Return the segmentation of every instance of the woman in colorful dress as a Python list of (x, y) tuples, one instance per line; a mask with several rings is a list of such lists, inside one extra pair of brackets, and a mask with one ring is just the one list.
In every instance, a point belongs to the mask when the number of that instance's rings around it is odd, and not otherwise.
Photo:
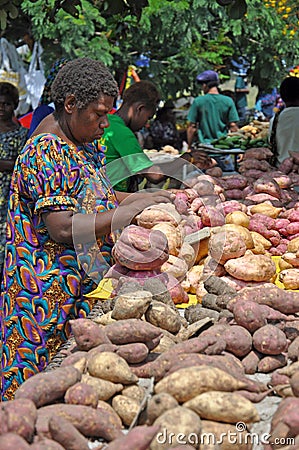
[(0, 85), (0, 280), (1, 280), (4, 255), (4, 251), (6, 239), (6, 227), (7, 207), (11, 178), (16, 158), (26, 142), (28, 130), (20, 125), (15, 118), (14, 111), (17, 107), (19, 102), (19, 98), (18, 89), (12, 84), (5, 82), (1, 82)]
[(52, 97), (55, 104), (55, 112), (44, 119), (27, 142), (17, 160), (12, 179), (8, 211), (8, 228), (1, 297), (1, 325), (3, 344), (2, 367), (2, 400), (12, 399), (18, 386), (32, 375), (43, 370), (62, 344), (70, 335), (69, 319), (88, 316), (94, 301), (84, 296), (94, 289), (111, 263), (110, 255), (114, 240), (114, 231), (128, 224), (144, 208), (154, 203), (171, 201), (171, 194), (166, 192), (155, 192), (128, 199), (128, 194), (114, 191), (105, 172), (105, 159), (98, 142), (108, 124), (107, 113), (112, 109), (114, 100), (118, 93), (117, 85), (109, 70), (100, 62), (85, 57), (69, 62), (60, 70), (52, 85)]

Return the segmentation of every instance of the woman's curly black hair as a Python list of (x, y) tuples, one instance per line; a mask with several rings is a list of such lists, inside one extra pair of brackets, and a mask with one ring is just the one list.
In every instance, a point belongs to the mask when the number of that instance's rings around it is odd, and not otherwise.
[(18, 90), (13, 84), (6, 82), (0, 82), (0, 95), (6, 96), (12, 100), (14, 108), (15, 110), (18, 106), (19, 102), (19, 94)]
[(88, 58), (78, 58), (67, 63), (60, 69), (51, 87), (51, 94), (57, 112), (62, 110), (67, 95), (74, 94), (78, 109), (83, 109), (103, 95), (107, 95), (112, 97), (116, 97), (118, 93), (118, 87), (114, 78), (106, 66), (102, 62)]

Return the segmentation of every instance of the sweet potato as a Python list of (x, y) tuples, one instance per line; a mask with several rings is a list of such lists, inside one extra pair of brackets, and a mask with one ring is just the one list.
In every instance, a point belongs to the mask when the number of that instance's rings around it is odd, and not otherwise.
[(280, 272), (279, 275), (279, 279), (284, 285), (285, 289), (290, 289), (295, 290), (299, 289), (299, 269), (297, 268), (294, 268), (290, 269), (286, 269)]
[(64, 398), (65, 403), (70, 404), (74, 404), (90, 406), (96, 408), (99, 400), (99, 396), (97, 390), (93, 387), (83, 382), (79, 382), (69, 388), (66, 392)]
[(176, 334), (180, 330), (182, 323), (179, 313), (175, 310), (171, 308), (171, 307), (160, 302), (153, 301), (150, 305), (145, 314), (145, 317), (147, 321), (157, 327), (165, 329), (171, 333)]
[(89, 450), (88, 440), (80, 433), (74, 425), (67, 420), (62, 417), (58, 417), (52, 416), (49, 421), (49, 429), (52, 439), (56, 441), (62, 445), (65, 450)]
[(72, 366), (67, 366), (58, 368), (50, 372), (41, 372), (27, 379), (17, 390), (15, 394), (15, 399), (27, 398), (32, 400), (37, 408), (50, 403), (63, 397), (67, 389), (73, 385), (81, 379), (81, 374), (79, 370)]
[(251, 351), (252, 347), (252, 339), (251, 335), (248, 330), (241, 326), (237, 325), (232, 325), (225, 330), (222, 336), (226, 343), (226, 351), (230, 352), (239, 357), (243, 357)]
[(111, 316), (113, 319), (120, 320), (134, 318), (140, 319), (146, 311), (149, 305), (152, 300), (152, 293), (142, 290), (130, 293), (118, 295), (116, 298), (115, 303)]
[[(203, 448), (203, 450), (210, 450), (211, 436), (215, 437), (215, 442), (221, 442), (221, 449), (228, 450), (236, 450), (236, 442), (230, 437), (235, 436), (236, 430), (235, 425), (231, 424), (218, 422), (214, 421), (202, 420), (202, 434), (201, 438), (202, 444), (200, 448)], [(252, 450), (252, 444), (250, 439), (248, 439), (248, 430), (244, 429), (243, 431), (238, 431), (238, 445), (237, 443), (238, 450)]]
[(244, 367), (246, 375), (247, 374), (255, 374), (257, 370), (258, 364), (262, 356), (257, 352), (254, 350), (253, 350), (245, 356), (242, 360), (242, 363)]
[(299, 357), (299, 336), (297, 336), (290, 344), (288, 347), (288, 353), (287, 351), (288, 357), (291, 361), (297, 361)]
[(258, 281), (256, 282), (264, 281), (268, 281), (274, 276), (276, 272), (276, 268), (274, 263), (270, 257), (266, 255), (256, 255), (249, 251), (243, 256), (228, 260), (224, 265), (227, 272), (232, 276), (238, 279), (246, 281)]
[(31, 450), (65, 450), (65, 448), (56, 441), (46, 438), (37, 438), (39, 439), (33, 443), (30, 447)]
[(163, 221), (159, 222), (161, 223), (157, 223), (153, 226), (152, 230), (156, 230), (161, 232), (166, 236), (168, 245), (169, 253), (171, 255), (177, 256), (179, 254), (181, 247), (183, 243), (183, 237), (181, 229), (175, 225), (170, 223), (167, 223)]
[(87, 351), (96, 346), (105, 343), (110, 343), (110, 342), (105, 333), (104, 328), (94, 323), (91, 319), (79, 318), (80, 319), (70, 320), (71, 329), (75, 339), (78, 349), (81, 350)]
[(139, 405), (136, 401), (131, 398), (121, 395), (117, 395), (113, 397), (112, 402), (112, 407), (121, 419), (124, 425), (129, 427), (133, 421), (136, 415), (139, 411)]
[(129, 364), (135, 364), (139, 363), (143, 361), (147, 358), (149, 351), (149, 350), (146, 344), (142, 343), (133, 343), (129, 344), (125, 344), (120, 346), (116, 352), (117, 355), (124, 359)]
[(260, 419), (257, 411), (253, 404), (247, 399), (235, 392), (210, 391), (201, 394), (184, 403), (183, 406), (191, 409), (197, 413), (201, 418), (210, 420), (219, 421), (227, 423), (236, 423), (240, 421), (247, 423), (256, 422)]
[(62, 360), (61, 364), (61, 368), (69, 365), (73, 366), (81, 372), (82, 375), (84, 371), (85, 371), (87, 359), (87, 353), (83, 351), (77, 351), (74, 353), (72, 353)]
[(295, 397), (287, 398), (282, 400), (273, 416), (271, 423), (271, 428), (270, 432), (272, 441), (279, 438), (281, 441), (285, 438), (289, 438), (297, 436), (298, 432), (299, 423), (298, 422), (298, 415), (299, 399)]
[(164, 413), (155, 420), (154, 425), (160, 427), (160, 430), (152, 442), (150, 448), (152, 450), (162, 450), (175, 446), (176, 443), (183, 443), (182, 442), (188, 443), (188, 438), (191, 436), (195, 438), (198, 437), (198, 443), (201, 430), (201, 422), (199, 416), (189, 409), (182, 406), (178, 406), (164, 412)]
[(299, 371), (296, 371), (291, 377), (290, 381), (290, 385), (294, 394), (294, 396), (299, 397)]
[(223, 264), (232, 258), (237, 258), (245, 254), (246, 250), (246, 246), (243, 238), (238, 233), (231, 231), (221, 231), (214, 234), (210, 237), (209, 244), (209, 253), (212, 258), (219, 263)]
[(246, 288), (241, 290), (235, 298), (231, 300), (231, 306), (227, 305), (230, 307), (239, 299), (249, 300), (254, 301), (260, 304), (264, 304), (269, 306), (285, 314), (294, 314), (299, 312), (299, 298), (297, 292), (288, 292), (281, 290), (278, 286), (271, 284), (266, 284), (268, 285), (261, 286), (257, 289), (253, 288)]
[(278, 327), (271, 325), (265, 325), (259, 329), (254, 332), (253, 337), (253, 345), (255, 349), (264, 354), (269, 355), (278, 355), (286, 351), (288, 346), (288, 342), (286, 337), (283, 331), (281, 331)]
[(49, 421), (53, 416), (58, 417), (62, 417), (72, 423), (80, 433), (87, 437), (93, 437), (102, 438), (110, 442), (111, 440), (115, 439), (121, 435), (121, 429), (119, 425), (119, 419), (115, 418), (113, 414), (99, 407), (96, 409), (81, 405), (69, 405), (56, 403), (58, 404), (45, 406), (39, 409), (36, 425), (37, 434), (46, 437), (50, 437), (49, 425)]
[(126, 435), (116, 439), (112, 442), (107, 445), (106, 450), (147, 450), (150, 444), (155, 436), (159, 430), (159, 426), (137, 426), (129, 431)]
[(145, 413), (146, 421), (146, 425), (152, 425), (156, 419), (166, 411), (170, 409), (174, 408), (179, 405), (177, 401), (174, 397), (167, 393), (163, 393), (159, 394), (154, 394), (148, 401)]
[(136, 385), (129, 385), (131, 386), (127, 386), (122, 390), (121, 394), (132, 399), (139, 404), (141, 404), (146, 394), (146, 390), (142, 386)]
[(88, 364), (87, 368), (90, 375), (96, 377), (109, 381), (116, 383), (127, 384), (132, 384), (137, 382), (138, 378), (134, 375), (126, 361), (122, 358), (116, 354), (111, 352), (103, 352), (93, 356), (93, 357), (88, 360)]
[(205, 366), (197, 366), (195, 367), (183, 368), (167, 376), (156, 384), (155, 389), (155, 393), (160, 394), (158, 393), (166, 392), (173, 396), (179, 403), (185, 402), (204, 392), (215, 390), (221, 390), (229, 392), (239, 389), (245, 388), (246, 384), (218, 368), (212, 368)]
[(32, 442), (35, 427), (35, 423), (37, 418), (37, 411), (35, 405), (32, 400), (25, 398), (21, 398), (6, 402), (1, 403), (1, 433), (7, 432), (10, 433), (17, 433), (28, 442)]
[(15, 433), (9, 432), (11, 433), (5, 433), (0, 436), (0, 448), (4, 450), (30, 450), (31, 446), (22, 437)]
[(99, 400), (103, 401), (107, 401), (108, 400), (114, 395), (119, 392), (123, 390), (123, 385), (119, 383), (114, 383), (110, 381), (95, 377), (93, 377), (85, 373), (82, 377), (82, 382), (87, 384), (93, 387), (96, 391), (99, 397)]
[(287, 360), (285, 355), (279, 354), (281, 355), (272, 355), (266, 356), (262, 358), (261, 359), (258, 364), (258, 371), (264, 373), (268, 373), (286, 365), (287, 364)]
[(249, 300), (245, 300), (239, 299), (233, 305), (233, 312), (236, 323), (242, 327), (246, 328), (248, 331), (253, 332), (260, 328), (264, 325), (266, 325), (266, 321), (265, 317), (261, 313), (261, 308), (259, 304), (255, 302)]
[(118, 345), (122, 344), (126, 344), (136, 342), (146, 342), (153, 339), (157, 338), (161, 335), (161, 331), (156, 327), (149, 323), (145, 322), (140, 319), (129, 319), (125, 320), (120, 320), (110, 324), (105, 327), (106, 334), (111, 341), (113, 343)]

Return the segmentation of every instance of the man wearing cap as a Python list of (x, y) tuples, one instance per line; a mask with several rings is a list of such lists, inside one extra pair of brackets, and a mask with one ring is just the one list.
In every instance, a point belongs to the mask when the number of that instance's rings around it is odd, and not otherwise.
[(219, 81), (218, 75), (215, 71), (207, 70), (197, 76), (197, 82), (201, 85), (204, 94), (195, 98), (188, 113), (187, 119), (189, 123), (187, 130), (187, 141), (190, 148), (197, 131), (199, 142), (209, 144), (214, 140), (227, 135), (228, 131), (237, 131), (239, 118), (234, 102), (230, 97), (220, 94), (218, 89)]

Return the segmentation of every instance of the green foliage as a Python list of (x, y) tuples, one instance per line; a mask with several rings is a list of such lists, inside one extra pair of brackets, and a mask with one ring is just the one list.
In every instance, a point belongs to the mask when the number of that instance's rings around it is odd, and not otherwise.
[[(119, 84), (129, 64), (135, 64), (140, 54), (148, 56), (150, 60), (150, 67), (138, 67), (137, 70), (141, 78), (151, 79), (157, 84), (165, 98), (174, 97), (179, 93), (197, 94), (196, 76), (199, 72), (210, 68), (218, 71), (223, 79), (230, 76), (231, 67), (230, 63), (231, 57), (245, 56), (251, 61), (250, 78), (260, 89), (266, 90), (278, 85), (286, 73), (288, 67), (298, 63), (299, 55), (299, 41), (286, 31), (286, 23), (291, 24), (292, 17), (285, 18), (274, 9), (266, 6), (265, 0), (217, 0), (211, 3), (204, 0), (0, 0), (0, 23), (3, 30), (7, 26), (5, 33), (14, 42), (20, 40), (19, 24), (23, 21), (23, 32), (31, 30), (34, 38), (41, 40), (44, 50), (44, 59), (47, 69), (54, 60), (62, 56), (72, 58), (87, 56), (101, 60), (112, 68)], [(294, 0), (289, 0), (288, 3), (294, 5)]]

